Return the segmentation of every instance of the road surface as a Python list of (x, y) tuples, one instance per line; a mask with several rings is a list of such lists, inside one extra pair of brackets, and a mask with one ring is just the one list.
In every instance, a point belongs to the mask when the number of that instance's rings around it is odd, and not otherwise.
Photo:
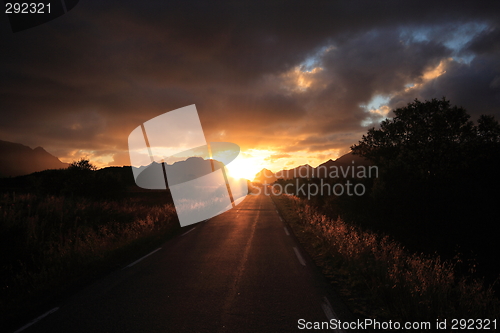
[(334, 318), (337, 303), (329, 286), (310, 261), (280, 217), (270, 197), (249, 195), (241, 204), (231, 210), (204, 222), (185, 228), (185, 232), (170, 240), (148, 255), (109, 275), (71, 297), (33, 322), (19, 328), (18, 332), (121, 332), (284, 332), (305, 331), (298, 329), (299, 318), (309, 322), (324, 321)]

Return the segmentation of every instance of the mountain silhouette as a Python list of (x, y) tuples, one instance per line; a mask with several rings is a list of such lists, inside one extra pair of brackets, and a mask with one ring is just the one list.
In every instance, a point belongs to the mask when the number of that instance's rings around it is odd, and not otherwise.
[(335, 161), (331, 159), (319, 165), (315, 168), (307, 164), (299, 166), (295, 168), (286, 170), (281, 170), (275, 173), (265, 168), (255, 175), (254, 182), (271, 184), (278, 179), (284, 179), (286, 180), (296, 178), (328, 178), (331, 171), (336, 167), (339, 171), (339, 175), (342, 175), (342, 170), (350, 173), (351, 169), (346, 169), (359, 166), (373, 166), (372, 162), (362, 157), (350, 152), (336, 159)]
[(70, 164), (61, 162), (58, 158), (45, 151), (41, 146), (34, 149), (24, 145), (0, 140), (0, 177), (13, 177), (32, 173), (49, 169), (60, 169), (67, 168)]
[(292, 169), (278, 171), (275, 175), (277, 179), (281, 178), (286, 180), (296, 178), (311, 178), (313, 174), (315, 168), (307, 164), (305, 164)]
[[(167, 187), (172, 186), (202, 177), (212, 172), (212, 162), (213, 164), (214, 170), (222, 169), (223, 165), (222, 163), (216, 160), (206, 160), (200, 157), (191, 157), (183, 161), (179, 161), (172, 164), (165, 164), (165, 173), (171, 175), (175, 175), (174, 179), (170, 178)], [(144, 188), (153, 189), (160, 189), (165, 188), (165, 181), (163, 173), (163, 167), (161, 163), (154, 162), (146, 166), (142, 166), (138, 168), (134, 167), (132, 168), (135, 169), (134, 174), (138, 175), (136, 181), (137, 185)]]
[(264, 184), (270, 184), (274, 183), (277, 179), (273, 172), (265, 168), (255, 175), (254, 182), (258, 182)]
[(369, 166), (374, 164), (370, 161), (361, 156), (357, 155), (355, 155), (351, 152), (348, 153), (338, 158), (334, 161), (331, 159), (319, 165), (316, 169), (317, 169), (322, 166), (328, 168), (332, 166), (336, 166), (338, 167), (342, 166), (346, 167), (347, 166), (354, 165), (359, 166), (357, 165)]

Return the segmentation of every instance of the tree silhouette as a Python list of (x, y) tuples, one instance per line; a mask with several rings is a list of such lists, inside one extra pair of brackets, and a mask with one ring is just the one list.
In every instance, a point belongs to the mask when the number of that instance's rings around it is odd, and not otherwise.
[[(436, 244), (443, 244), (451, 248), (456, 243), (468, 244), (478, 239), (480, 243), (490, 231), (490, 227), (497, 219), (495, 210), (500, 184), (500, 175), (497, 168), (500, 163), (500, 126), (493, 116), (481, 116), (475, 126), (464, 108), (451, 105), (449, 100), (443, 99), (422, 102), (416, 99), (405, 107), (394, 110), (394, 118), (383, 121), (378, 129), (371, 128), (358, 144), (352, 146), (353, 153), (372, 160), (380, 169), (380, 178), (375, 180), (371, 193), (373, 216), (379, 220), (378, 227), (394, 234), (398, 234), (404, 239), (415, 239), (418, 244), (425, 242)], [(475, 222), (474, 230), (470, 228), (471, 221)], [(478, 237), (470, 237), (473, 233)]]
[(88, 159), (81, 158), (79, 161), (76, 161), (72, 162), (68, 168), (71, 170), (78, 170), (82, 171), (85, 170), (94, 171), (98, 168), (96, 166), (91, 163), (90, 162)]
[[(382, 168), (397, 169), (408, 177), (414, 178), (420, 181), (434, 181), (454, 177), (458, 171), (466, 167), (468, 149), (463, 149), (474, 142), (477, 136), (477, 129), (469, 119), (470, 117), (462, 107), (451, 106), (450, 102), (444, 98), (440, 100), (434, 99), (430, 101), (421, 102), (416, 99), (405, 107), (394, 110), (394, 118), (383, 121), (379, 129), (371, 128), (357, 145), (351, 147), (354, 154), (360, 155), (372, 160)], [(488, 138), (490, 133), (489, 129), (492, 125), (493, 119), (485, 118)]]

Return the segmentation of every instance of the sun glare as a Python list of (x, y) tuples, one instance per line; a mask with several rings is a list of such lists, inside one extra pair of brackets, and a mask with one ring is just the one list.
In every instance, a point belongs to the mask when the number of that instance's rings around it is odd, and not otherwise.
[(259, 164), (254, 162), (251, 158), (238, 158), (227, 165), (227, 168), (231, 177), (236, 178), (244, 178), (249, 180), (253, 180), (255, 176), (262, 168)]

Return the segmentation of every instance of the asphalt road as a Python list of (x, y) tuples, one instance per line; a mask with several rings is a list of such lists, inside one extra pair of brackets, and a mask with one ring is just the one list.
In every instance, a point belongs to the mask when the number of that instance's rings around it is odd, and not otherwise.
[(187, 227), (184, 233), (168, 241), (155, 251), (143, 258), (109, 275), (66, 300), (57, 307), (46, 313), (44, 318), (20, 328), (22, 332), (121, 332), (282, 332), (305, 331), (297, 329), (299, 318), (310, 322), (327, 321), (335, 316), (337, 302), (329, 286), (313, 265), (279, 216), (270, 196), (249, 196), (237, 207), (210, 220)]

